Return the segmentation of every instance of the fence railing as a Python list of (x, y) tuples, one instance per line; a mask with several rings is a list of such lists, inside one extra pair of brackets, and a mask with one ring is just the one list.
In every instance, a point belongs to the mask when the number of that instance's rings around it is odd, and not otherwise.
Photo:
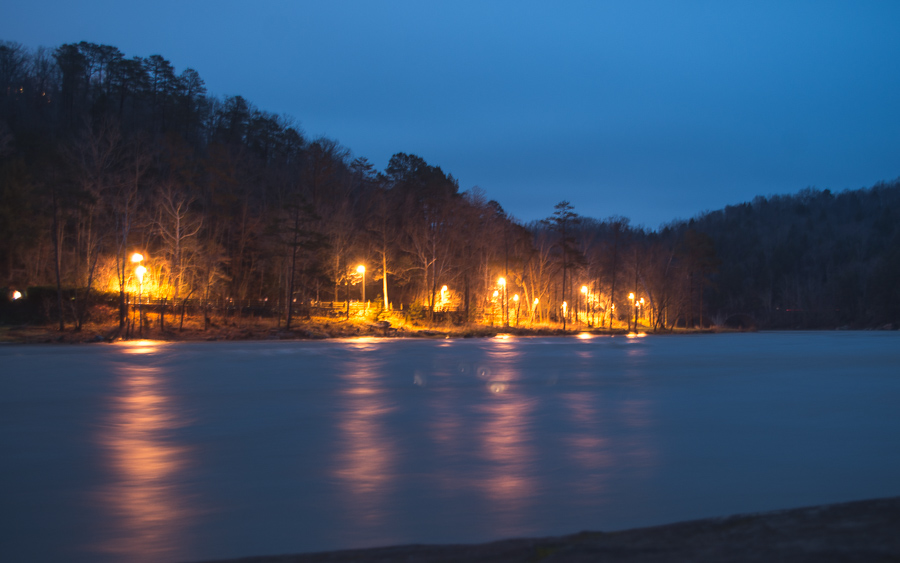
[[(264, 299), (246, 300), (221, 299), (205, 301), (201, 299), (173, 300), (145, 298), (135, 299), (128, 304), (132, 307), (141, 307), (145, 314), (159, 314), (164, 308), (168, 314), (179, 313), (183, 310), (189, 314), (200, 314), (208, 310), (210, 314), (229, 316), (250, 316), (271, 317), (286, 313), (286, 303)], [(357, 317), (382, 311), (381, 305), (374, 302), (363, 303), (359, 301), (343, 302), (298, 302), (293, 302), (292, 311), (295, 317), (314, 316), (336, 318), (349, 316)], [(434, 311), (435, 321), (452, 320), (458, 323), (460, 318), (464, 318), (464, 311), (458, 307)], [(393, 309), (391, 313), (398, 315), (410, 315), (409, 308)], [(429, 312), (418, 309), (418, 316), (430, 317)]]

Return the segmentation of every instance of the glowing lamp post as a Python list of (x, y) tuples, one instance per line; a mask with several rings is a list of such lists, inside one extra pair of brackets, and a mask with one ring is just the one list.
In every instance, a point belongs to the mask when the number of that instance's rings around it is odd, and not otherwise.
[[(636, 324), (636, 311), (635, 296), (633, 292), (629, 293), (628, 298), (632, 303), (635, 319), (635, 326)], [(631, 319), (629, 316), (629, 330), (633, 330), (631, 328)]]
[(501, 313), (505, 320), (503, 321), (507, 327), (508, 325), (508, 308), (507, 304), (508, 300), (507, 295), (506, 279), (504, 277), (500, 277), (498, 282), (502, 289), (503, 293), (503, 306), (501, 310)]
[(362, 303), (365, 303), (365, 273), (366, 269), (364, 265), (360, 265), (357, 267), (357, 271), (362, 277), (362, 286), (361, 291), (362, 299)]
[(516, 315), (515, 320), (516, 328), (518, 325), (519, 309), (520, 305), (519, 300), (520, 302), (519, 296), (518, 294), (514, 294), (513, 299), (514, 302), (516, 307)]
[(143, 278), (146, 273), (146, 268), (142, 265), (143, 257), (140, 253), (134, 253), (131, 258), (131, 262), (137, 264), (135, 270), (135, 274), (138, 278), (139, 284), (138, 312), (139, 320), (139, 326), (140, 336), (142, 337), (143, 322), (142, 307), (142, 290)]
[(496, 314), (496, 303), (499, 295), (499, 291), (494, 290), (492, 296), (493, 297), (492, 302), (491, 325), (493, 326)]
[(582, 323), (587, 317), (587, 295), (588, 289), (586, 285), (583, 285), (580, 290), (583, 296), (582, 299)]

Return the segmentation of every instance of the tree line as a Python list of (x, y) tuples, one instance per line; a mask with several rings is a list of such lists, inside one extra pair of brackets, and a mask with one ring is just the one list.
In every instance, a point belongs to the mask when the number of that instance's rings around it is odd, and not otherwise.
[[(46, 310), (61, 326), (81, 327), (91, 316), (93, 303), (114, 294), (122, 325), (135, 288), (172, 303), (230, 301), (261, 302), (288, 325), (312, 303), (357, 300), (364, 279), (367, 297), (381, 310), (402, 309), (426, 317), (452, 309), (463, 322), (575, 324), (602, 327), (639, 325), (656, 329), (729, 324), (768, 327), (871, 326), (900, 321), (899, 183), (836, 194), (808, 189), (794, 196), (772, 196), (648, 231), (617, 215), (601, 220), (579, 216), (571, 203), (562, 200), (544, 221), (516, 221), (477, 187), (462, 191), (455, 177), (416, 155), (397, 152), (382, 172), (331, 138), (307, 138), (291, 118), (265, 112), (240, 96), (218, 98), (208, 95), (200, 73), (190, 68), (179, 73), (162, 55), (128, 58), (115, 47), (84, 42), (33, 51), (14, 43), (0, 41), (0, 282), (12, 290), (45, 287), (55, 296)], [(137, 251), (145, 257), (146, 279), (137, 282), (132, 257)]]

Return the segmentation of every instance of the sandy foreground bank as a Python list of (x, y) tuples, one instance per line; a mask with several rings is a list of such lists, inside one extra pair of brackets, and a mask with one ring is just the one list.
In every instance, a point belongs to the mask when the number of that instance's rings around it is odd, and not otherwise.
[(474, 545), (412, 545), (306, 554), (254, 557), (231, 560), (246, 563), (368, 562), (372, 563), (405, 562), (427, 563), (452, 562), (613, 562), (641, 563), (681, 561), (704, 562), (865, 562), (900, 561), (900, 497), (889, 498), (708, 519), (608, 533), (587, 532), (561, 537), (514, 539)]

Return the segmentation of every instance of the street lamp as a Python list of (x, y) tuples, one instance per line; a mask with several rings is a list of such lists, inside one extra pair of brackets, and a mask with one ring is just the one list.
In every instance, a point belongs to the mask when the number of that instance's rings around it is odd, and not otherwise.
[(583, 321), (587, 318), (587, 295), (588, 289), (586, 285), (583, 285), (580, 290), (583, 296), (583, 305), (582, 309)]
[[(139, 253), (133, 253), (130, 258), (130, 262), (137, 265), (139, 269), (143, 260), (143, 256)], [(142, 278), (145, 271), (146, 270), (142, 270), (139, 277), (142, 283)], [(133, 312), (137, 311), (138, 307), (134, 305)], [(132, 331), (133, 329), (133, 319), (132, 321)], [(137, 267), (135, 273), (137, 276)]]
[(366, 269), (364, 265), (359, 265), (357, 268), (357, 272), (362, 275), (362, 287), (361, 291), (362, 297), (362, 303), (365, 304), (365, 273)]
[(519, 308), (520, 306), (519, 300), (519, 296), (518, 294), (514, 294), (513, 300), (516, 306), (516, 327), (518, 327)]
[[(628, 298), (632, 303), (634, 314), (634, 322), (635, 326), (634, 328), (636, 331), (637, 319), (637, 313), (635, 299), (635, 295), (632, 291), (628, 296)], [(629, 330), (631, 330), (631, 320), (629, 317)]]
[(508, 326), (508, 303), (506, 281), (505, 277), (500, 277), (498, 282), (501, 287), (503, 291), (503, 307), (501, 311), (505, 318), (505, 325)]
[(139, 264), (135, 269), (135, 274), (138, 278), (139, 282), (139, 324), (140, 336), (142, 337), (143, 320), (142, 309), (142, 288), (143, 278), (147, 270), (143, 265), (139, 263), (142, 258), (140, 254), (135, 254), (132, 258), (133, 263), (135, 261), (135, 257), (139, 257), (138, 264)]
[[(499, 291), (494, 289), (492, 296), (493, 297), (492, 301), (491, 324), (493, 326), (496, 313), (495, 311), (496, 305), (497, 300), (499, 295)], [(501, 313), (502, 315), (502, 308)]]

